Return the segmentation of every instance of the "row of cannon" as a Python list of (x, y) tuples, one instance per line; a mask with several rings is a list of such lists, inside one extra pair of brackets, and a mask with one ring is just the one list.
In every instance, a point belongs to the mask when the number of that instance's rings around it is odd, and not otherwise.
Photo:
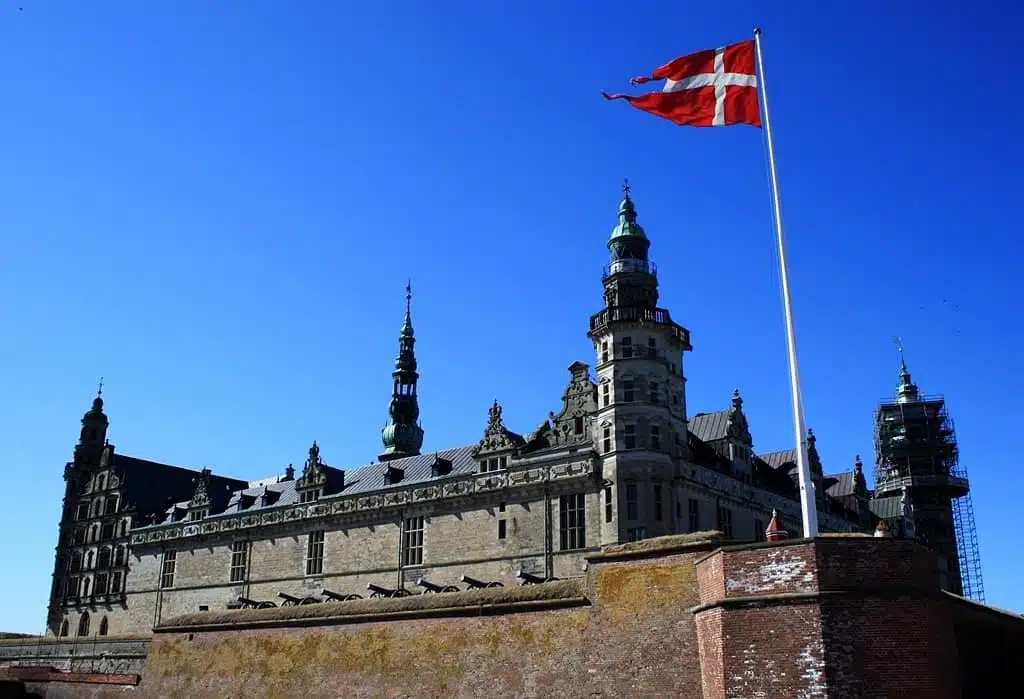
[[(419, 594), (460, 592), (458, 585), (442, 585), (433, 583), (421, 576), (416, 582), (416, 586), (422, 589), (422, 592), (414, 592), (403, 587), (389, 588), (371, 583), (367, 584), (368, 598), (402, 598)], [(281, 601), (280, 606), (297, 606), (321, 603), (328, 601), (346, 601), (363, 599), (363, 595), (338, 593), (323, 587), (319, 596), (297, 597), (284, 592), (278, 592), (278, 597)], [(459, 580), (465, 585), (467, 590), (503, 587), (503, 583), (496, 581), (484, 581), (463, 574)], [(277, 607), (277, 602), (266, 600), (256, 600), (241, 596), (236, 600), (242, 609), (263, 609)], [(545, 577), (532, 574), (519, 569), (515, 575), (522, 585), (533, 585), (558, 580), (556, 577)]]

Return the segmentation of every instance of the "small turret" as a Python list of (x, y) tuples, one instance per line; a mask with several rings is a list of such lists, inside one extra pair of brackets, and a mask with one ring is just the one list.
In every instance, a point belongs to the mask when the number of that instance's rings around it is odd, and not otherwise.
[(102, 380), (101, 378), (97, 395), (93, 401), (91, 409), (84, 414), (81, 421), (82, 426), (79, 441), (75, 449), (76, 465), (98, 465), (106, 440), (109, 421), (103, 410), (104, 404), (102, 396)]

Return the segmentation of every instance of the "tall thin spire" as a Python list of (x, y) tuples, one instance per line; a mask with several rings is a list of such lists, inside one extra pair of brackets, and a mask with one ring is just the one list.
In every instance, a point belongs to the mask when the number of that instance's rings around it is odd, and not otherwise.
[(411, 279), (406, 285), (406, 304), (405, 315), (399, 338), (399, 351), (395, 361), (395, 369), (393, 373), (393, 392), (389, 407), (389, 420), (382, 431), (382, 439), (384, 450), (378, 458), (383, 461), (409, 456), (419, 455), (423, 440), (423, 431), (418, 422), (419, 412), (417, 392), (418, 376), (418, 368), (414, 350), (415, 340), (411, 315)]
[(920, 394), (917, 386), (912, 382), (911, 375), (905, 362), (904, 349), (901, 338), (897, 337), (894, 339), (900, 356), (900, 378), (897, 390), (897, 401), (901, 403), (912, 402), (919, 400)]

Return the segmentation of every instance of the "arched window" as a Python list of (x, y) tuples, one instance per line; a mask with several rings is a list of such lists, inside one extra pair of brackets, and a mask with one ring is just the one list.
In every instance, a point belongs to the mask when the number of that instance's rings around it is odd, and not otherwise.
[(60, 626), (59, 633), (59, 637), (67, 637), (69, 632), (69, 623), (67, 618), (64, 618)]
[(85, 567), (87, 570), (93, 568), (94, 554), (93, 550), (86, 553), (86, 560), (85, 558), (86, 563)]
[(81, 617), (79, 622), (77, 634), (79, 636), (86, 636), (89, 634), (90, 626), (90, 620), (88, 612), (84, 612)]
[(97, 490), (104, 490), (106, 486), (106, 474), (99, 474), (97, 481)]
[(98, 635), (102, 636), (106, 636), (108, 632), (108, 621), (106, 616), (102, 617), (99, 627)]
[(88, 597), (90, 592), (91, 579), (87, 577), (82, 579), (82, 597)]

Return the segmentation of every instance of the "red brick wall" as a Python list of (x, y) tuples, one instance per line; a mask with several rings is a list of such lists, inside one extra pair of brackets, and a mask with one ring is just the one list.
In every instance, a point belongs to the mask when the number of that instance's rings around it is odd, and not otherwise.
[(936, 561), (928, 552), (911, 542), (869, 538), (824, 538), (725, 549), (700, 560), (697, 572), (703, 608), (696, 613), (698, 629), (711, 635), (701, 641), (705, 699), (739, 696), (793, 697), (960, 697), (956, 646), (945, 598), (939, 593)]

